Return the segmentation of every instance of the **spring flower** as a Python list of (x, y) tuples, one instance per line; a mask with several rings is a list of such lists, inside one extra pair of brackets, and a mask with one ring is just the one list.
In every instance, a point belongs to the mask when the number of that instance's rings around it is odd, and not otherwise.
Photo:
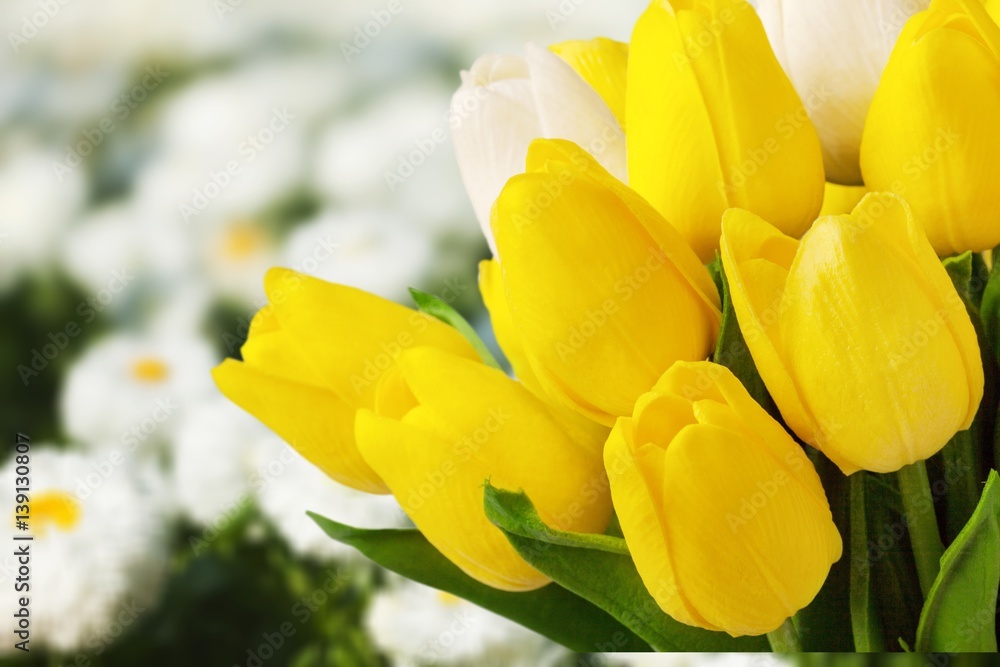
[[(529, 144), (539, 137), (563, 138), (574, 141), (588, 150), (619, 179), (626, 179), (625, 140), (621, 125), (598, 89), (614, 101), (617, 87), (623, 86), (620, 51), (608, 40), (592, 46), (563, 44), (560, 50), (568, 54), (569, 63), (550, 51), (529, 44), (524, 57), (491, 55), (480, 56), (469, 71), (462, 71), (462, 85), (452, 99), (450, 120), (455, 151), (462, 178), (483, 231), (495, 254), (495, 247), (490, 230), (490, 210), (509, 177), (523, 172)], [(589, 84), (591, 80), (600, 87), (596, 90)], [(601, 71), (598, 66), (604, 63), (608, 66)]]
[[(31, 482), (29, 530), (18, 534), (34, 536), (32, 542), (14, 542), (0, 559), (0, 582), (9, 592), (0, 597), (3, 632), (8, 638), (0, 652), (15, 652), (18, 600), (22, 595), (30, 598), (30, 650), (43, 647), (64, 654), (74, 650), (103, 651), (130, 625), (138, 625), (144, 613), (152, 609), (169, 563), (166, 524), (161, 499), (150, 493), (128, 461), (115, 468), (108, 456), (58, 450), (40, 443), (32, 443), (30, 456)], [(30, 545), (30, 589), (15, 595), (14, 588), (19, 566), (15, 545)], [(14, 528), (16, 509), (14, 493), (9, 493), (0, 504), (9, 534)], [(11, 485), (16, 478), (16, 461), (12, 456), (0, 469), (0, 476)]]
[(723, 222), (723, 261), (739, 323), (759, 372), (786, 422), (799, 437), (821, 450), (847, 474), (862, 469), (885, 474), (934, 455), (956, 432), (970, 427), (983, 394), (984, 377), (976, 335), (964, 305), (906, 202), (894, 195), (875, 193), (866, 196), (852, 214), (820, 218), (800, 243), (752, 214), (739, 210), (728, 211)]
[(755, 402), (727, 368), (708, 362), (678, 362), (637, 402), (632, 416), (619, 419), (605, 447), (605, 461), (616, 509), (630, 551), (646, 587), (663, 610), (680, 622), (733, 635), (758, 635), (772, 631), (814, 599), (833, 564), (841, 557), (842, 545), (820, 480), (801, 447)]
[[(512, 178), (501, 193), (493, 213), (493, 228), (499, 253), (500, 281), (494, 276), (486, 298), (505, 351), (521, 350), (512, 356), (519, 377), (531, 375), (555, 401), (609, 427), (617, 416), (629, 414), (635, 401), (675, 360), (704, 360), (714, 347), (720, 320), (718, 293), (707, 271), (674, 228), (644, 200), (598, 165), (585, 151), (566, 141), (540, 140), (533, 143), (528, 156), (527, 173)], [(495, 295), (505, 293), (507, 314)]]
[(761, 22), (751, 6), (743, 0), (654, 0), (636, 24), (630, 45), (627, 86), (628, 154), (630, 185), (676, 227), (704, 262), (710, 262), (718, 248), (722, 213), (730, 207), (746, 208), (773, 221), (785, 233), (798, 238), (814, 219), (822, 204), (824, 175), (819, 139), (803, 104), (771, 50)]
[(379, 474), (424, 536), (444, 555), (471, 576), (488, 585), (509, 591), (530, 590), (545, 585), (550, 580), (523, 561), (500, 531), (487, 520), (483, 508), (483, 481), (489, 478), (495, 486), (514, 490), (523, 489), (533, 500), (543, 521), (556, 528), (581, 532), (603, 532), (610, 518), (611, 504), (600, 456), (601, 439), (587, 441), (565, 430), (540, 399), (497, 369), (432, 348), (416, 348), (404, 351), (391, 372), (382, 379), (375, 400), (375, 410), (359, 410), (356, 425), (357, 444), (366, 462)]
[(809, 2), (782, 2), (778, 0), (758, 0), (757, 9), (776, 55), (801, 98), (816, 100), (808, 110), (822, 143), (826, 179), (840, 184), (860, 184), (862, 180), (859, 158), (859, 151), (867, 112), (883, 71), (902, 28), (911, 15), (927, 7), (931, 0), (813, 0)]
[(329, 283), (286, 269), (271, 269), (264, 280), (269, 302), (252, 320), (247, 341), (240, 350), (244, 361), (226, 360), (212, 372), (218, 387), (228, 398), (259, 419), (333, 479), (364, 492), (387, 493), (389, 489), (361, 457), (354, 440), (354, 413), (360, 408), (374, 408), (377, 383), (405, 349), (416, 346), (435, 347), (478, 360), (475, 350), (454, 329), (431, 317), (353, 288)]
[(906, 199), (923, 225), (932, 246), (939, 255), (991, 249), (1000, 242), (1000, 226), (995, 218), (1000, 207), (1000, 190), (997, 186), (995, 162), (1000, 146), (1000, 31), (979, 0), (934, 0), (929, 9), (914, 16), (906, 26), (889, 61), (869, 112), (861, 149), (861, 164), (865, 181), (871, 190), (893, 191)]

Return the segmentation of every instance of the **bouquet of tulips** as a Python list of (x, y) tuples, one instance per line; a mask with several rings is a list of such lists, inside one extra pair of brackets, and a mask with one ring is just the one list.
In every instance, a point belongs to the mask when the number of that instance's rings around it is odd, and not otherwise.
[(743, 0), (652, 0), (627, 45), (603, 38), (527, 48), (525, 56), (485, 56), (475, 62), (453, 99), (450, 125), (463, 180), (493, 254), (480, 265), (480, 291), (511, 373), (505, 371), (467, 322), (442, 299), (414, 290), (416, 310), (293, 271), (273, 268), (264, 279), (269, 302), (255, 317), (239, 360), (227, 360), (214, 371), (218, 387), (335, 480), (364, 492), (394, 495), (415, 526), (414, 530), (363, 530), (314, 516), (323, 530), (391, 570), (475, 602), (578, 651), (996, 651), (1000, 574), (1000, 486), (995, 435), (1000, 344), (1000, 270), (992, 266), (1000, 225), (1000, 3), (980, 0), (759, 1), (756, 9)]

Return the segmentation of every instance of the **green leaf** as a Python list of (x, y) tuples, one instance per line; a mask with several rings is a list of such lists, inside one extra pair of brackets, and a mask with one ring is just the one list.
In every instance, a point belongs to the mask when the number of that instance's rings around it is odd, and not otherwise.
[(575, 533), (556, 530), (549, 527), (540, 519), (531, 502), (525, 494), (512, 492), (494, 487), (487, 482), (486, 503), (490, 505), (496, 520), (491, 519), (494, 523), (498, 521), (511, 527), (511, 531), (521, 536), (553, 544), (585, 549), (593, 549), (621, 555), (630, 555), (624, 539), (616, 536)]
[(868, 547), (865, 494), (865, 471), (859, 471), (849, 478), (850, 492), (850, 561), (851, 565), (850, 594), (851, 619), (855, 651), (860, 652), (881, 652), (886, 650), (875, 608), (875, 602), (871, 587), (871, 564), (868, 558)]
[(928, 651), (967, 652), (997, 651), (996, 618), (998, 589), (1000, 585), (1000, 478), (996, 471), (992, 471), (978, 505), (971, 519), (941, 559), (941, 570), (930, 591), (921, 614), (915, 649), (920, 652)]
[(1000, 361), (1000, 262), (995, 261), (1000, 259), (1000, 249), (994, 251), (994, 265), (982, 295), (981, 303), (979, 308), (988, 341), (994, 354)]
[(453, 327), (466, 338), (475, 349), (486, 364), (497, 369), (502, 369), (499, 363), (466, 319), (451, 306), (439, 297), (411, 287), (409, 291), (420, 311), (432, 316)]
[(777, 414), (775, 406), (756, 368), (748, 347), (741, 332), (732, 303), (728, 282), (722, 266), (720, 262), (718, 268), (722, 299), (722, 320), (713, 361), (730, 369), (741, 382), (753, 398), (773, 416)]
[(407, 578), (455, 595), (512, 620), (577, 652), (632, 651), (650, 651), (649, 646), (622, 624), (603, 611), (570, 592), (553, 584), (534, 591), (516, 593), (497, 590), (472, 579), (442, 555), (416, 530), (365, 530), (344, 525), (309, 511), (309, 516), (332, 538), (357, 549), (374, 562)]
[[(850, 615), (850, 591), (851, 563), (849, 558), (845, 556), (832, 565), (829, 573), (819, 592), (810, 604), (796, 614), (794, 618), (799, 634), (803, 652), (848, 652), (854, 650), (854, 642), (851, 630)], [(850, 530), (848, 478), (826, 457), (815, 449), (810, 449), (808, 453), (819, 476), (828, 499), (833, 520), (840, 535), (847, 536)]]
[[(681, 624), (664, 613), (646, 589), (629, 555), (604, 548), (609, 545), (597, 536), (576, 538), (576, 545), (571, 545), (563, 532), (550, 530), (538, 531), (541, 521), (529, 499), (525, 495), (498, 490), (487, 482), (485, 486), (485, 505), (487, 517), (503, 531), (514, 548), (526, 561), (564, 587), (605, 611), (628, 627), (657, 651), (703, 651), (707, 652), (768, 651), (769, 647), (765, 637), (734, 638), (724, 633), (714, 632)], [(550, 542), (540, 538), (550, 536), (559, 541)]]

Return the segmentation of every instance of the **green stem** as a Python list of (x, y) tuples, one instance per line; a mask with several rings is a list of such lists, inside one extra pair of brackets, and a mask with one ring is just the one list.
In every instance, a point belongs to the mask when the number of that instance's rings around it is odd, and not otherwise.
[(901, 468), (897, 474), (903, 505), (905, 518), (909, 532), (922, 593), (926, 599), (940, 568), (940, 559), (944, 550), (934, 510), (934, 501), (930, 488), (924, 460)]
[(877, 618), (871, 587), (871, 563), (868, 552), (868, 538), (865, 494), (866, 472), (860, 471), (850, 476), (849, 480), (850, 488), (850, 605), (852, 629), (856, 652), (881, 652), (885, 650), (885, 645)]
[(766, 634), (773, 652), (780, 653), (798, 653), (802, 651), (800, 639), (792, 618), (787, 618), (780, 628)]

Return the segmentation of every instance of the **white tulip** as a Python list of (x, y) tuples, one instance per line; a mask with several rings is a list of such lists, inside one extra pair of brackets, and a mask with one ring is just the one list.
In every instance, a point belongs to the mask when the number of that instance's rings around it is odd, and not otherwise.
[(806, 109), (818, 132), (822, 144), (827, 180), (844, 184), (857, 184), (862, 182), (859, 161), (859, 147), (869, 106), (893, 47), (904, 25), (910, 16), (927, 8), (931, 0), (757, 0), (758, 11), (777, 57), (804, 102)]
[(462, 178), (480, 224), (495, 255), (496, 251), (490, 229), (490, 211), (503, 186), (511, 176), (524, 172), (528, 146), (535, 138), (558, 138), (573, 141), (593, 154), (608, 171), (623, 181), (627, 178), (624, 132), (611, 110), (601, 97), (572, 67), (551, 51), (528, 44), (525, 56), (485, 55), (477, 59), (470, 70), (461, 72), (462, 84), (452, 98), (450, 120), (455, 151)]

